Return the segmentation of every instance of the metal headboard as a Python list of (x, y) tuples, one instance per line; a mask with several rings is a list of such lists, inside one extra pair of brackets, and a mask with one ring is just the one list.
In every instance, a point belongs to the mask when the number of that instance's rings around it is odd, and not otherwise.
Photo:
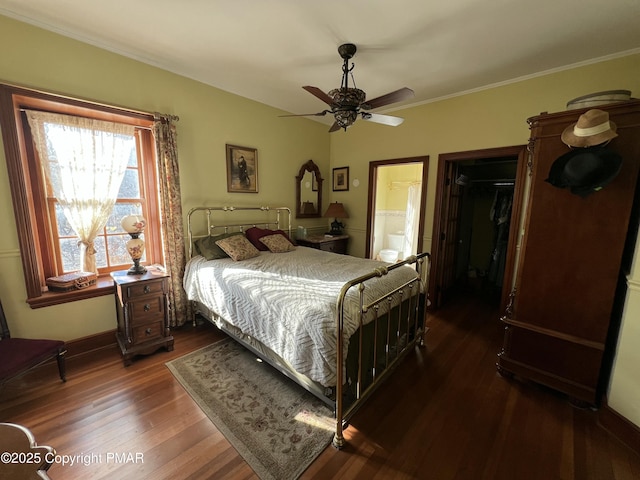
[[(271, 207), (267, 206), (247, 207), (219, 206), (203, 206), (192, 208), (187, 215), (187, 225), (189, 244), (189, 259), (193, 254), (193, 244), (194, 240), (213, 234), (216, 230), (222, 233), (226, 233), (230, 231), (243, 231), (248, 228), (260, 226), (273, 229), (283, 229), (281, 223), (281, 215), (286, 215), (287, 219), (287, 228), (289, 237), (291, 237), (292, 230), (291, 219), (291, 210), (287, 207)], [(212, 213), (217, 212), (227, 212), (231, 213), (236, 211), (253, 211), (265, 213), (267, 218), (263, 221), (257, 221), (237, 223), (226, 223), (214, 224), (212, 221)], [(201, 235), (194, 235), (193, 228), (193, 216), (198, 213), (206, 215), (206, 233)], [(268, 214), (271, 212), (276, 212), (275, 219)]]

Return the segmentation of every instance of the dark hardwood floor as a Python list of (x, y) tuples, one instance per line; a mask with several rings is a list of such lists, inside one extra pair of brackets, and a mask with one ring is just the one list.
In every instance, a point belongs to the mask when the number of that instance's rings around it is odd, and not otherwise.
[[(430, 316), (426, 347), (409, 356), (401, 367), (355, 417), (345, 433), (348, 444), (341, 452), (329, 446), (303, 475), (303, 479), (470, 479), (541, 480), (640, 479), (640, 457), (597, 425), (597, 412), (573, 408), (565, 398), (539, 386), (506, 379), (496, 373), (495, 364), (502, 336), (496, 310), (480, 299), (462, 302), (453, 302)], [(0, 392), (0, 421), (19, 423), (30, 429), (39, 443), (50, 446), (75, 465), (54, 464), (49, 471), (51, 479), (243, 479), (258, 478), (176, 381), (163, 363), (222, 338), (221, 334), (209, 325), (174, 330), (175, 350), (138, 358), (130, 367), (125, 368), (115, 347), (68, 359), (68, 382), (59, 383), (55, 365), (44, 366), (6, 384)], [(132, 454), (127, 464), (108, 461), (107, 454)]]

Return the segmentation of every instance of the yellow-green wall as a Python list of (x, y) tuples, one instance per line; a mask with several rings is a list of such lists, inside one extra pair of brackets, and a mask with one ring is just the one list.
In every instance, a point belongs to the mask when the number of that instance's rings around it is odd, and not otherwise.
[[(640, 53), (580, 67), (398, 111), (406, 120), (400, 128), (392, 128), (359, 121), (346, 132), (327, 133), (327, 126), (305, 119), (278, 119), (279, 110), (233, 95), (188, 79), (10, 19), (0, 16), (0, 41), (5, 47), (0, 58), (0, 81), (151, 112), (156, 111), (178, 115), (178, 140), (184, 213), (194, 206), (203, 203), (294, 205), (295, 195), (293, 179), (302, 164), (311, 158), (318, 164), (326, 181), (323, 194), (327, 201), (343, 201), (349, 210), (350, 253), (363, 255), (365, 242), (368, 166), (370, 161), (426, 155), (430, 157), (426, 222), (424, 246), (430, 250), (438, 154), (442, 153), (523, 144), (529, 139), (526, 118), (544, 111), (561, 111), (569, 99), (595, 91), (614, 89), (630, 89), (637, 95), (640, 91)], [(106, 297), (34, 310), (25, 304), (25, 291), (3, 148), (0, 151), (0, 278), (0, 290), (4, 307), (16, 335), (54, 337), (69, 340), (113, 329), (115, 314), (112, 297)], [(636, 425), (640, 425), (640, 380), (634, 372), (640, 340), (640, 269), (636, 259), (620, 342), (621, 347), (612, 379), (609, 404)], [(225, 143), (258, 148), (259, 194), (230, 194), (226, 192)], [(331, 192), (331, 168), (349, 166), (351, 181), (358, 178), (360, 185), (343, 192)], [(300, 223), (309, 226), (320, 224), (310, 220)]]
[[(115, 54), (0, 16), (0, 43), (6, 47), (0, 57), (0, 81), (144, 111), (168, 113), (181, 117), (177, 123), (181, 182), (184, 214), (193, 206), (205, 204), (294, 206), (295, 198), (294, 179), (303, 163), (312, 158), (319, 167), (324, 178), (329, 178), (329, 140), (328, 127), (306, 119), (279, 119), (281, 111)], [(115, 329), (114, 302), (110, 296), (33, 310), (25, 302), (26, 296), (3, 147), (0, 151), (0, 245), (0, 295), (15, 336), (48, 337), (70, 340)], [(226, 185), (225, 143), (258, 148), (258, 194), (228, 193)], [(324, 197), (329, 198), (330, 182), (324, 182)], [(313, 221), (308, 220), (300, 224), (313, 225)]]
[[(354, 125), (346, 134), (338, 133), (331, 137), (331, 164), (337, 166), (349, 166), (352, 178), (367, 179), (369, 161), (427, 155), (430, 159), (424, 245), (426, 250), (430, 250), (433, 225), (438, 155), (445, 153), (526, 144), (530, 136), (526, 119), (542, 112), (565, 111), (566, 101), (593, 92), (617, 89), (631, 90), (635, 96), (640, 95), (640, 54), (636, 54), (561, 71), (511, 84), (393, 112), (406, 119), (400, 128), (383, 127), (365, 122)], [(640, 254), (636, 248), (635, 269), (628, 282), (628, 293), (615, 366), (611, 377), (608, 405), (636, 425), (640, 427), (640, 377), (637, 372), (640, 359)], [(333, 195), (349, 207), (350, 217), (347, 229), (352, 238), (350, 242), (350, 254), (364, 255), (366, 240), (366, 181), (358, 187)]]
[(391, 166), (383, 166), (378, 168), (377, 175), (377, 179), (378, 185), (376, 197), (376, 210), (405, 210), (407, 205), (408, 192), (410, 183), (422, 182), (422, 164), (396, 164)]
[(640, 236), (636, 243), (635, 256), (631, 273), (627, 281), (627, 294), (619, 336), (615, 361), (609, 386), (608, 403), (612, 408), (640, 428), (640, 376), (638, 372), (640, 364)]
[(366, 216), (368, 165), (369, 161), (429, 155), (428, 199), (424, 245), (428, 247), (431, 241), (438, 155), (453, 152), (525, 144), (529, 137), (527, 118), (543, 112), (563, 111), (568, 100), (591, 92), (623, 88), (640, 93), (640, 53), (618, 59), (555, 73), (515, 83), (393, 112), (394, 114), (405, 118), (405, 122), (397, 129), (360, 121), (346, 132), (336, 132), (331, 138), (331, 161), (334, 166), (349, 165), (351, 178), (361, 179), (360, 187), (334, 195), (359, 216), (350, 218), (349, 232), (354, 238), (351, 244), (358, 249), (353, 253), (362, 254), (365, 246)]

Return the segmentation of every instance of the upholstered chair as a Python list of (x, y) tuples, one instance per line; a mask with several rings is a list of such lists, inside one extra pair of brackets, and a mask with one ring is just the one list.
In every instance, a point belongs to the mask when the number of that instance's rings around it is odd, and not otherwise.
[(16, 338), (11, 337), (4, 311), (0, 302), (0, 385), (30, 369), (56, 357), (60, 378), (66, 382), (65, 359), (66, 350), (64, 342), (59, 340)]

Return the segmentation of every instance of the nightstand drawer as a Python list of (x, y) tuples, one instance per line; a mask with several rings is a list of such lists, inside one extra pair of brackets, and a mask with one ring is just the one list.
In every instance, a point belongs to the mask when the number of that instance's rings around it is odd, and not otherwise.
[(135, 325), (146, 323), (158, 317), (164, 318), (165, 308), (163, 296), (155, 296), (157, 297), (152, 297), (130, 302), (129, 305), (131, 310), (132, 324)]
[(156, 338), (162, 337), (164, 332), (163, 321), (156, 321), (158, 322), (149, 323), (132, 328), (133, 337), (133, 341), (135, 344), (139, 344), (148, 340)]
[(342, 248), (340, 247), (343, 245), (337, 245), (337, 242), (332, 241), (332, 242), (321, 243), (319, 246), (319, 249), (325, 251), (332, 252), (336, 252), (336, 250), (339, 250), (339, 253), (344, 253)]
[(158, 281), (148, 282), (130, 285), (126, 287), (126, 293), (127, 297), (131, 299), (143, 296), (145, 295), (160, 294), (164, 293), (164, 283), (163, 279)]
[(297, 239), (299, 245), (339, 254), (346, 254), (349, 237), (348, 235), (331, 236), (313, 235), (305, 238)]

